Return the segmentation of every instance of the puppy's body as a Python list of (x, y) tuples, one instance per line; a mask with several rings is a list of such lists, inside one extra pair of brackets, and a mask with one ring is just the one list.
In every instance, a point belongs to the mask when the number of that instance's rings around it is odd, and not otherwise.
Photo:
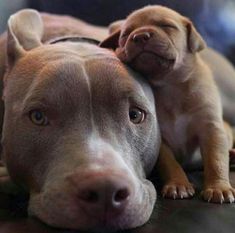
[(129, 64), (135, 69), (146, 75), (154, 90), (157, 110), (163, 142), (161, 148), (158, 167), (165, 184), (162, 191), (164, 196), (175, 198), (186, 198), (194, 195), (194, 190), (182, 169), (175, 158), (183, 164), (190, 163), (199, 147), (203, 158), (204, 172), (205, 175), (204, 182), (203, 198), (208, 201), (217, 202), (234, 202), (235, 191), (230, 184), (228, 175), (229, 171), (228, 151), (232, 146), (232, 139), (231, 132), (228, 126), (224, 127), (222, 115), (222, 106), (217, 87), (214, 81), (213, 72), (201, 57), (199, 53), (205, 46), (204, 42), (190, 21), (176, 12), (164, 7), (158, 6), (149, 6), (132, 13), (124, 22), (121, 26), (121, 30), (117, 31), (103, 42), (103, 46), (109, 45), (117, 47), (116, 52), (120, 59)]
[[(203, 122), (202, 116), (208, 121), (207, 117), (211, 117), (215, 114), (213, 112), (215, 109), (220, 117), (221, 108), (213, 102), (220, 102), (218, 95), (214, 94), (217, 90), (211, 77), (212, 77), (210, 70), (197, 58), (193, 63), (195, 68), (196, 69), (189, 74), (182, 75), (182, 70), (177, 74), (174, 73), (174, 80), (171, 79), (171, 74), (163, 81), (155, 82), (154, 78), (150, 80), (154, 87), (154, 92), (157, 102), (157, 107), (162, 135), (164, 139), (172, 149), (176, 157), (178, 157), (180, 161), (185, 162), (188, 158), (180, 158), (180, 156), (185, 156), (189, 158), (188, 154), (193, 154), (198, 145), (198, 135), (200, 132), (198, 129), (199, 124)], [(211, 93), (211, 99), (207, 99), (203, 98), (204, 92)], [(197, 76), (206, 76), (210, 78), (197, 80)], [(211, 105), (211, 109), (207, 107)], [(218, 120), (220, 120), (218, 116)], [(195, 122), (199, 123), (195, 124)]]
[(212, 49), (208, 48), (207, 48), (200, 52), (200, 55), (204, 62), (208, 65), (212, 72), (214, 79), (219, 90), (219, 92), (222, 102), (223, 112), (223, 116), (226, 121), (234, 127), (235, 127), (235, 74), (235, 70), (233, 66), (226, 58), (222, 56), (217, 52)]

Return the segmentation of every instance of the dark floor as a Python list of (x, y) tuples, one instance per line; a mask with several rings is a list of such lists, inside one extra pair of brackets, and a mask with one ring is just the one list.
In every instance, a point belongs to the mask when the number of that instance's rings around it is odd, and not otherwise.
[[(125, 232), (142, 233), (221, 233), (235, 233), (235, 204), (212, 204), (204, 202), (199, 198), (199, 194), (190, 200), (169, 200), (159, 197), (155, 207), (155, 209), (149, 222), (145, 226)], [(2, 208), (0, 211), (0, 233), (58, 233), (71, 233), (76, 231), (60, 230), (56, 230), (48, 227), (34, 219), (23, 217), (18, 217), (24, 214), (25, 204), (25, 197), (19, 197), (15, 198), (10, 205), (9, 202), (9, 197), (1, 196), (0, 199), (0, 205)], [(189, 176), (191, 180), (197, 187), (201, 187), (202, 173), (200, 172), (191, 172)], [(235, 187), (235, 169), (232, 169), (231, 178), (233, 184)]]

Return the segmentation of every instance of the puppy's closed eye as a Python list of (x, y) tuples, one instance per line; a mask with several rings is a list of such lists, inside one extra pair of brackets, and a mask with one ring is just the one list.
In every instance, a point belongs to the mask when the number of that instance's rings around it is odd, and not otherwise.
[(173, 29), (177, 29), (175, 30), (179, 29), (174, 25), (166, 23), (161, 23), (157, 25), (162, 28)]

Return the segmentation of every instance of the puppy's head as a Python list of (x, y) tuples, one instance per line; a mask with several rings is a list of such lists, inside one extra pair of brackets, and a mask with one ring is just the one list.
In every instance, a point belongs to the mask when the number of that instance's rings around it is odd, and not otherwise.
[(116, 49), (116, 53), (121, 60), (129, 64), (139, 71), (146, 73), (160, 72), (178, 68), (182, 63), (182, 62), (188, 55), (192, 55), (200, 51), (205, 47), (205, 43), (202, 38), (196, 30), (191, 21), (172, 10), (168, 8), (160, 6), (148, 6), (134, 12), (128, 16), (126, 20), (111, 24), (110, 28), (111, 36), (101, 43), (101, 47), (107, 47)]
[(153, 95), (149, 86), (136, 74), (122, 64), (113, 52), (85, 42), (61, 42), (53, 44), (42, 44), (41, 39), (43, 27), (40, 15), (32, 10), (23, 10), (10, 18), (9, 22), (8, 45), (8, 69), (5, 76), (4, 97), (5, 109), (2, 141), (4, 158), (10, 175), (14, 181), (28, 189), (30, 194), (29, 209), (30, 214), (55, 227), (85, 230), (118, 230), (140, 226), (147, 221), (152, 211), (156, 197), (156, 192), (152, 183), (145, 178), (153, 167), (157, 157), (160, 141)]

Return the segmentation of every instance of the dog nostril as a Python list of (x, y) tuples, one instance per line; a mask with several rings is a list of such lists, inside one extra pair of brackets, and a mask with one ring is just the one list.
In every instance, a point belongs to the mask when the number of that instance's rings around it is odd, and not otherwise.
[(128, 190), (129, 189), (124, 188), (122, 189), (121, 189), (115, 193), (114, 198), (114, 202), (118, 203), (122, 202), (126, 200), (130, 194)]
[(93, 203), (94, 203), (98, 202), (99, 198), (99, 196), (97, 192), (90, 190), (88, 191), (86, 191), (82, 193), (79, 195), (80, 199), (81, 199), (86, 202)]
[(142, 33), (138, 33), (133, 35), (133, 41), (137, 43), (140, 42), (147, 42), (150, 38), (151, 37), (150, 33), (146, 32)]

